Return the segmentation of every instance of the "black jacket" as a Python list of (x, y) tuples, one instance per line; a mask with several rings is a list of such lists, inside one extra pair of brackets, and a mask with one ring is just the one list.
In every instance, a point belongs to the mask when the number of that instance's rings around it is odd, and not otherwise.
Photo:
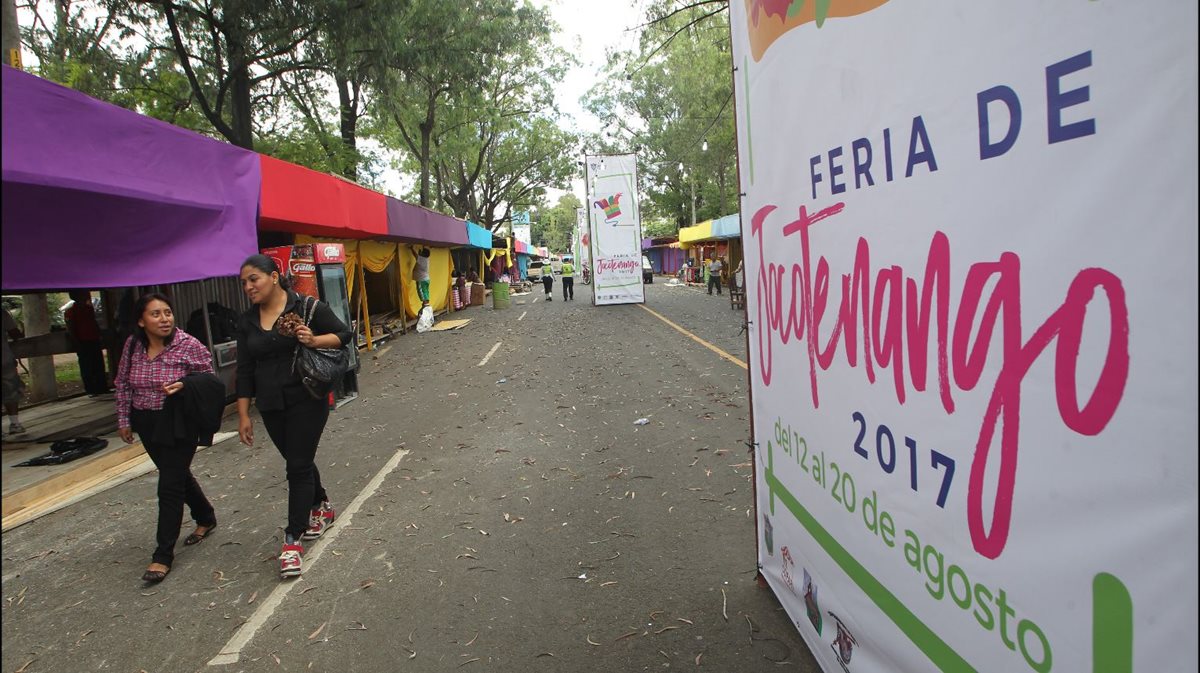
[(199, 446), (211, 446), (214, 434), (220, 429), (225, 403), (225, 384), (212, 373), (197, 373), (182, 377), (183, 389), (174, 395), (167, 396), (163, 408), (163, 415), (154, 430), (152, 441), (157, 444), (167, 446), (195, 441)]
[[(295, 337), (286, 337), (279, 334), (275, 325), (269, 330), (263, 330), (260, 323), (258, 306), (253, 306), (241, 316), (237, 346), (237, 398), (254, 398), (259, 411), (278, 411), (311, 398), (292, 368), (297, 341)], [(348, 344), (354, 335), (326, 303), (318, 301), (309, 326), (314, 335), (337, 334), (342, 345)], [(304, 306), (298, 293), (289, 291), (287, 304), (283, 313), (293, 312), (304, 317)]]

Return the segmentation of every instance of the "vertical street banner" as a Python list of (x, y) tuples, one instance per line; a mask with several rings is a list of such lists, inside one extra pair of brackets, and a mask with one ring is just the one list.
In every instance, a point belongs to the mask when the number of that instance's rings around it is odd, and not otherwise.
[(599, 305), (641, 303), (645, 301), (641, 269), (641, 231), (635, 154), (585, 156), (585, 181), (588, 192), (587, 205), (594, 294), (594, 304)]
[(736, 0), (730, 1), (757, 489), (758, 559), (762, 573), (827, 673), (966, 671), (1118, 673), (1197, 670), (1197, 5), (1193, 2), (999, 2)]
[(576, 208), (576, 225), (573, 237), (574, 244), (573, 249), (576, 258), (575, 265), (577, 269), (582, 269), (583, 264), (587, 262), (589, 269), (592, 265), (588, 259), (590, 242), (588, 236), (588, 229), (587, 208)]

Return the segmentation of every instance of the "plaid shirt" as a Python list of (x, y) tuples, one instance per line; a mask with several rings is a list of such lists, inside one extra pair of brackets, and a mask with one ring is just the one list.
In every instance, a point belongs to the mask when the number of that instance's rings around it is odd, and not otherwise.
[(118, 367), (115, 381), (118, 424), (121, 428), (130, 427), (130, 409), (155, 410), (162, 409), (166, 398), (162, 386), (181, 380), (184, 376), (194, 373), (214, 373), (211, 356), (207, 348), (193, 336), (177, 328), (171, 343), (153, 359), (148, 359), (146, 347), (135, 337), (131, 336)]

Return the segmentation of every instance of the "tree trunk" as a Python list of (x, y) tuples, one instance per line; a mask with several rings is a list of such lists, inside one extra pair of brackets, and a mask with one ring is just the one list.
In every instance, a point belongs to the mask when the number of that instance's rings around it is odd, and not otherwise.
[(430, 207), (430, 189), (432, 162), (430, 147), (436, 112), (436, 103), (437, 97), (436, 90), (431, 87), (427, 100), (426, 118), (419, 126), (421, 133), (420, 163), (421, 167), (420, 184), (420, 205), (424, 207)]
[(338, 91), (340, 115), (340, 135), (343, 145), (351, 151), (351, 156), (341, 168), (344, 176), (352, 180), (357, 180), (357, 154), (356, 139), (357, 111), (359, 86), (357, 82), (351, 82), (341, 74), (336, 74), (335, 79)]
[[(27, 359), (31, 380), (30, 392), (33, 403), (57, 399), (57, 389), (53, 356), (40, 356)], [(29, 337), (42, 335), (50, 333), (50, 322), (46, 294), (29, 294), (22, 296), (22, 312), (25, 336)]]
[(231, 100), (230, 124), (232, 132), (231, 143), (244, 149), (253, 150), (253, 112), (251, 102), (252, 81), (247, 62), (246, 46), (243, 23), (240, 16), (227, 10), (225, 35), (231, 83), (230, 91)]

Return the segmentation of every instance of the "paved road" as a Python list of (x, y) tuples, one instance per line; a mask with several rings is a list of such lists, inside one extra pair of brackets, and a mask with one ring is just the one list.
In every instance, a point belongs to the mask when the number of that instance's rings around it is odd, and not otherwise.
[[(3, 535), (3, 671), (170, 671), (634, 671), (672, 669), (731, 671), (819, 670), (771, 591), (756, 586), (751, 469), (743, 442), (749, 433), (745, 370), (696, 343), (639, 306), (591, 307), (589, 286), (579, 286), (575, 302), (543, 301), (540, 292), (515, 298), (510, 310), (468, 309), (471, 324), (457, 331), (404, 336), (364, 360), (361, 398), (333, 414), (318, 456), (322, 476), (341, 513), (338, 523), (308, 553), (303, 578), (283, 583), (276, 576), (286, 489), (282, 462), (259, 425), (260, 445), (249, 449), (231, 441), (198, 454), (197, 477), (217, 504), (220, 526), (208, 541), (179, 551), (171, 577), (153, 588), (137, 581), (152, 550), (156, 476), (151, 473)], [(720, 298), (658, 281), (648, 287), (648, 307), (738, 358), (746, 358), (740, 315)]]

